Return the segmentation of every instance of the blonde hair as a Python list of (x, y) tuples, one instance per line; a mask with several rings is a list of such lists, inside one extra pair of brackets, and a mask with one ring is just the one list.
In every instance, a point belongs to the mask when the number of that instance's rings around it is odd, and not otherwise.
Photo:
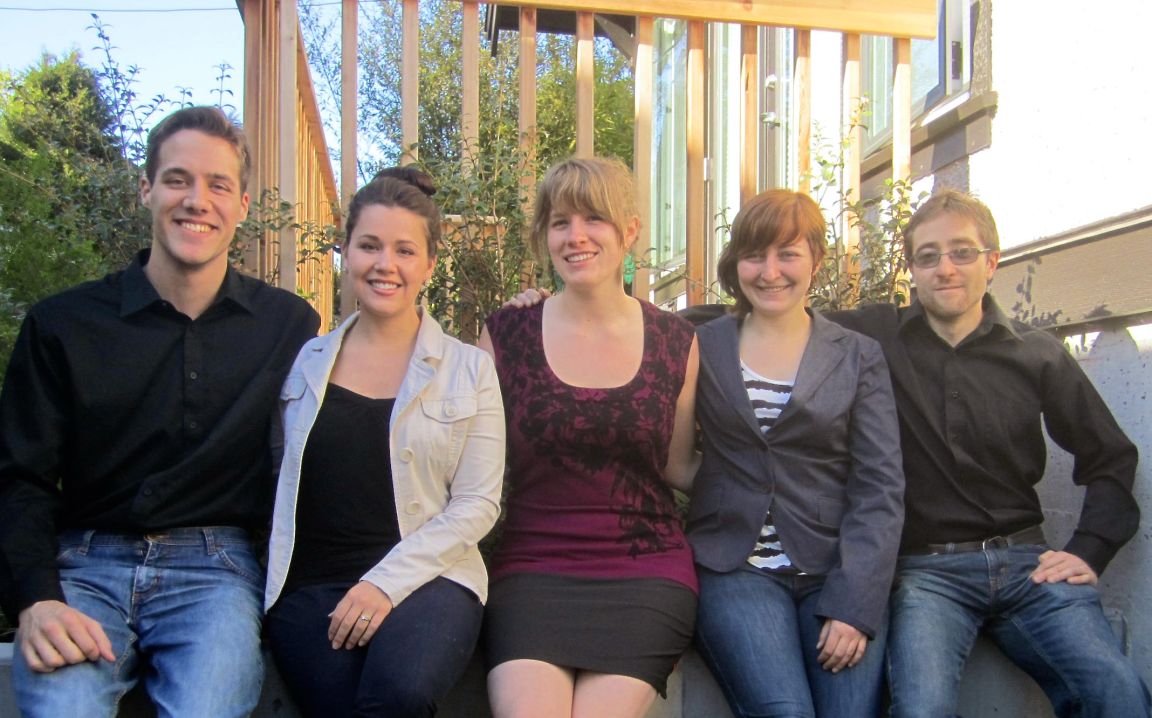
[(619, 160), (595, 157), (591, 158), (571, 158), (560, 162), (549, 169), (539, 185), (531, 229), (532, 248), (539, 261), (548, 263), (547, 235), (552, 213), (597, 216), (613, 224), (622, 243), (628, 225), (639, 217), (635, 185), (631, 171)]

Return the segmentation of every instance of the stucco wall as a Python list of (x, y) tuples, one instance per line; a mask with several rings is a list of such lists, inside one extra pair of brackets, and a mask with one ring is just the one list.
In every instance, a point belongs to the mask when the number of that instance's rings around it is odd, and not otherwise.
[(1148, 205), (1152, 198), (1147, 172), (1152, 163), (1152, 101), (1147, 90), (1148, 29), (1152, 26), (1152, 4), (1146, 0), (1110, 0), (1086, 4), (1077, 0), (1049, 0), (1043, 3), (995, 0), (991, 4), (991, 87), (999, 94), (991, 147), (970, 157), (971, 189), (985, 200), (995, 213), (1004, 245), (1010, 247)]

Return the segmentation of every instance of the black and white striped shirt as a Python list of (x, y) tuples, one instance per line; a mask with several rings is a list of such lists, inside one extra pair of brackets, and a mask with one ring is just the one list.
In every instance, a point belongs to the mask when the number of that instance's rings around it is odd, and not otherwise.
[[(741, 361), (742, 375), (747, 393), (762, 432), (767, 433), (773, 426), (789, 400), (794, 386), (794, 382), (769, 379), (759, 375)], [(767, 514), (755, 547), (747, 560), (752, 566), (768, 572), (794, 574), (802, 573), (791, 562), (783, 549), (770, 510)]]

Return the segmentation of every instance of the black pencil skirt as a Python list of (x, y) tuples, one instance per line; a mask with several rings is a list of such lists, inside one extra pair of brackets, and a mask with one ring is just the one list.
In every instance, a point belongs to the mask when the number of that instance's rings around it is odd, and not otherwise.
[(484, 636), (488, 669), (510, 660), (533, 659), (572, 669), (633, 677), (651, 684), (662, 697), (666, 695), (666, 680), (692, 639), (696, 616), (697, 594), (682, 584), (666, 579), (596, 579), (540, 574), (517, 574), (500, 579), (491, 586), (486, 610)]

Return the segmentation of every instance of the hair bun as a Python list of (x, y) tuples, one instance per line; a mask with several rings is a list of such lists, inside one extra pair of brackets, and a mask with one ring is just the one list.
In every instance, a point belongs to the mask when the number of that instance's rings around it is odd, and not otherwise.
[(398, 180), (413, 186), (429, 197), (433, 197), (438, 190), (431, 176), (413, 165), (397, 166), (385, 168), (377, 172), (372, 181), (388, 178)]

